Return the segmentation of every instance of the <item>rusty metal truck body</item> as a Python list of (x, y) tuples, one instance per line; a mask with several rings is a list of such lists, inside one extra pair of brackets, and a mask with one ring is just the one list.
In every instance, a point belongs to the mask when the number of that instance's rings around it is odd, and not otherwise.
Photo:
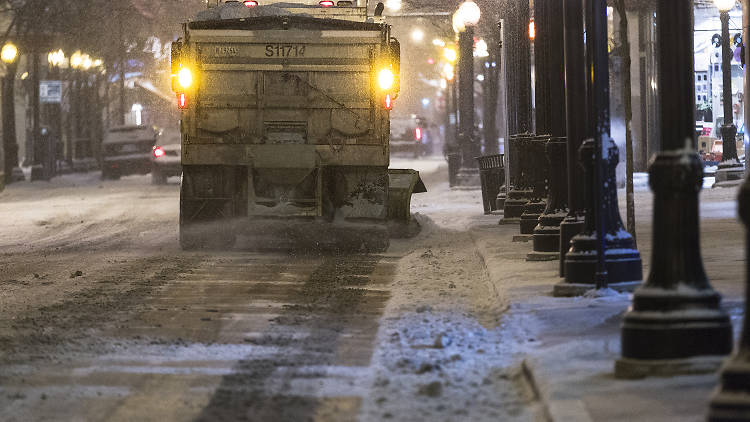
[[(325, 18), (311, 16), (323, 9), (305, 6), (298, 10), (287, 6), (285, 15), (195, 21), (185, 24), (185, 37), (173, 45), (172, 60), (173, 85), (182, 114), (181, 119), (183, 173), (180, 204), (180, 240), (185, 249), (204, 245), (209, 237), (228, 245), (234, 241), (234, 234), (246, 226), (261, 230), (278, 224), (288, 229), (294, 222), (299, 233), (312, 222), (344, 227), (343, 232), (355, 231), (357, 224), (371, 228), (392, 219), (408, 221), (411, 192), (425, 190), (415, 170), (389, 170), (389, 109), (398, 92), (398, 45), (385, 23), (366, 22), (365, 7), (327, 8)], [(373, 236), (369, 228), (360, 240), (366, 243)], [(387, 246), (379, 237), (374, 248)], [(393, 81), (387, 81), (388, 72), (395, 76)]]

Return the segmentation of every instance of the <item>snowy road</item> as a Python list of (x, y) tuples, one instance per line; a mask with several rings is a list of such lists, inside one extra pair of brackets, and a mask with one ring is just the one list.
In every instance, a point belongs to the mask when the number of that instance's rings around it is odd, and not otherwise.
[[(46, 183), (12, 185), (0, 195), (0, 310), (0, 421), (56, 420), (261, 420), (535, 420), (534, 394), (530, 393), (497, 326), (506, 304), (493, 289), (466, 227), (481, 218), (478, 192), (452, 192), (459, 197), (446, 201), (445, 167), (441, 159), (418, 162), (431, 192), (415, 200), (414, 209), (425, 229), (415, 239), (395, 240), (386, 254), (294, 255), (276, 252), (238, 251), (218, 254), (180, 251), (177, 242), (178, 185), (151, 186), (147, 177), (133, 176), (114, 182), (99, 182), (96, 174), (68, 176)], [(393, 167), (406, 167), (414, 163), (395, 163)]]

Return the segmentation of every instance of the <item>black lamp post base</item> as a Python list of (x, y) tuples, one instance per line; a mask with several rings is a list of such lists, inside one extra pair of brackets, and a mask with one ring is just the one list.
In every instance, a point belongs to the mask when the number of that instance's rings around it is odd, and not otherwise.
[[(573, 237), (571, 241), (571, 248), (565, 256), (565, 282), (595, 285), (597, 263), (596, 244), (597, 240), (596, 235), (582, 233)], [(624, 282), (635, 282), (640, 283), (642, 279), (642, 263), (640, 254), (636, 249), (613, 244), (607, 243), (605, 258), (605, 263), (608, 275), (608, 285)]]
[(625, 314), (622, 331), (622, 358), (646, 360), (678, 359), (696, 356), (727, 355), (732, 351), (732, 328), (728, 314), (719, 307), (720, 295), (712, 289), (700, 290), (682, 287), (678, 289), (666, 289), (655, 287), (642, 287), (634, 293), (632, 310)]
[(565, 273), (565, 257), (570, 247), (570, 242), (572, 238), (583, 231), (585, 226), (583, 216), (568, 215), (560, 224), (560, 242), (559, 246), (560, 254), (560, 269), (559, 271), (560, 277), (564, 277)]
[(731, 162), (723, 162), (718, 165), (718, 168), (715, 174), (715, 182), (712, 186), (712, 188), (721, 187), (731, 187), (740, 185), (743, 181), (745, 173), (744, 166), (738, 161), (733, 161)]
[(721, 376), (721, 385), (715, 392), (711, 399), (708, 416), (708, 422), (742, 422), (750, 420), (750, 362), (746, 356), (741, 357), (737, 355), (732, 360), (728, 361), (722, 369)]
[(677, 359), (655, 360), (641, 360), (637, 359), (621, 358), (615, 361), (615, 377), (622, 379), (641, 379), (651, 376), (664, 377), (668, 377), (680, 375), (693, 375), (715, 373), (720, 367), (725, 358), (724, 356), (700, 356), (691, 358)]
[(532, 262), (553, 261), (559, 259), (559, 252), (538, 252), (534, 251), (527, 254), (526, 261)]
[(527, 203), (524, 207), (524, 211), (520, 218), (520, 233), (523, 234), (533, 235), (535, 227), (539, 224), (539, 219), (546, 207), (546, 202), (542, 200), (535, 200)]
[(560, 225), (568, 213), (562, 213), (560, 214), (542, 214), (539, 219), (539, 224), (533, 229), (533, 252), (555, 252), (559, 253), (560, 249)]
[[(561, 281), (553, 286), (553, 297), (571, 297), (582, 296), (589, 291), (596, 288), (596, 285), (592, 283), (570, 283), (563, 281)], [(621, 293), (635, 291), (643, 283), (640, 281), (631, 281), (627, 282), (608, 283), (607, 288), (614, 290)]]
[(520, 218), (523, 213), (524, 207), (529, 201), (529, 197), (531, 194), (531, 190), (521, 190), (511, 189), (506, 198), (504, 204), (504, 218), (509, 219), (516, 218)]

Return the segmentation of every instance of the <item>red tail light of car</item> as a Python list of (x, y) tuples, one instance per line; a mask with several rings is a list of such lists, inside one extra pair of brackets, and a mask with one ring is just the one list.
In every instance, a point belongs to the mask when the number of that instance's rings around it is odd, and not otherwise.
[(153, 155), (155, 158), (159, 158), (165, 155), (166, 154), (163, 148), (155, 146), (153, 149)]

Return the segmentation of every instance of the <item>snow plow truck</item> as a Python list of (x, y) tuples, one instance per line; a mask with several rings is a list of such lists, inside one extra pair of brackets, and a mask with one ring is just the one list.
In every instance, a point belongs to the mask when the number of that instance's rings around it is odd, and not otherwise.
[(417, 171), (389, 169), (389, 113), (399, 93), (400, 46), (380, 16), (368, 17), (366, 0), (260, 4), (263, 0), (232, 1), (208, 0), (208, 8), (183, 26), (184, 36), (172, 44), (171, 63), (172, 85), (181, 114), (182, 176), (180, 199), (180, 242), (183, 249), (232, 247), (239, 235), (263, 247), (272, 242), (373, 251), (384, 250), (394, 233), (414, 232), (410, 208), (411, 194), (426, 191)]

